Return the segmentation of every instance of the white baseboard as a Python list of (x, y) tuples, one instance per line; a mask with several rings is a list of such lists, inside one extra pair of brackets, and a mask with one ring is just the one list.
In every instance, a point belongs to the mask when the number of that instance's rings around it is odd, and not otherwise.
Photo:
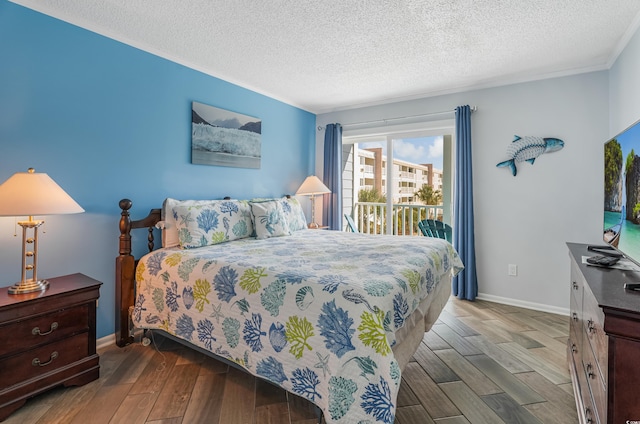
[(545, 312), (568, 316), (571, 314), (569, 309), (531, 302), (524, 301), (516, 299), (508, 298), (481, 293), (478, 293), (477, 299), (513, 306)]
[(97, 339), (96, 344), (97, 349), (99, 349), (107, 347), (113, 344), (115, 344), (116, 340), (115, 333), (113, 333), (108, 335), (101, 338)]
[[(116, 338), (115, 333), (112, 333), (99, 339), (97, 339), (96, 344), (97, 349), (107, 347), (116, 343)], [(143, 330), (141, 329), (135, 329), (134, 334), (134, 338), (139, 342), (142, 340)]]

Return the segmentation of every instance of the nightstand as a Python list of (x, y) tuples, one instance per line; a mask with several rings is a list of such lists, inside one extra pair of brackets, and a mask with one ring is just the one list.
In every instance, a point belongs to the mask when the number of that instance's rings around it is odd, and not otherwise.
[(0, 422), (24, 404), (28, 398), (59, 385), (69, 386), (82, 385), (99, 378), (99, 357), (96, 352), (96, 306), (101, 282), (78, 273), (49, 279), (50, 285), (47, 291), (16, 295), (8, 295), (8, 287), (0, 288)]

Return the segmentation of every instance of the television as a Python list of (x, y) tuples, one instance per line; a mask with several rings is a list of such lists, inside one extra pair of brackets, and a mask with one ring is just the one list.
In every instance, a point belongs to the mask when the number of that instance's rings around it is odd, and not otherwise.
[(604, 203), (603, 240), (608, 248), (613, 248), (607, 253), (606, 249), (595, 249), (605, 255), (622, 255), (640, 266), (640, 120), (616, 136), (606, 142), (604, 146)]

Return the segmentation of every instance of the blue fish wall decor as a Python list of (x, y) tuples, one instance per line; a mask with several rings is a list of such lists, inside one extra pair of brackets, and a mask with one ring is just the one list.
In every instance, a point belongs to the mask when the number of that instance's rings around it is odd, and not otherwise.
[(533, 164), (535, 160), (540, 154), (558, 151), (564, 147), (564, 142), (556, 138), (546, 138), (529, 136), (521, 137), (516, 135), (513, 141), (509, 146), (507, 150), (507, 154), (511, 159), (496, 164), (497, 167), (508, 167), (511, 169), (513, 176), (517, 176), (517, 168), (515, 164), (526, 161)]

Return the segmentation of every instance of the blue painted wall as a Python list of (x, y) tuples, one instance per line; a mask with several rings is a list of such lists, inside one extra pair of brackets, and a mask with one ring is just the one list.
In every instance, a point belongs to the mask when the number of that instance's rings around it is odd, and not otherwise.
[[(86, 210), (85, 214), (43, 217), (46, 222), (39, 241), (38, 276), (42, 278), (81, 272), (103, 282), (98, 311), (98, 338), (114, 332), (114, 265), (118, 250), (118, 201), (125, 196), (133, 200), (132, 218), (142, 218), (151, 208), (160, 206), (165, 197), (200, 198), (275, 196), (294, 192), (308, 174), (313, 172), (316, 115), (226, 82), (4, 0), (0, 0), (0, 182), (30, 167), (48, 174)], [(259, 170), (190, 164), (191, 101), (196, 101), (262, 119), (262, 164)], [(21, 251), (20, 227), (16, 238), (14, 218), (0, 216), (0, 286), (9, 286), (20, 279)]]

